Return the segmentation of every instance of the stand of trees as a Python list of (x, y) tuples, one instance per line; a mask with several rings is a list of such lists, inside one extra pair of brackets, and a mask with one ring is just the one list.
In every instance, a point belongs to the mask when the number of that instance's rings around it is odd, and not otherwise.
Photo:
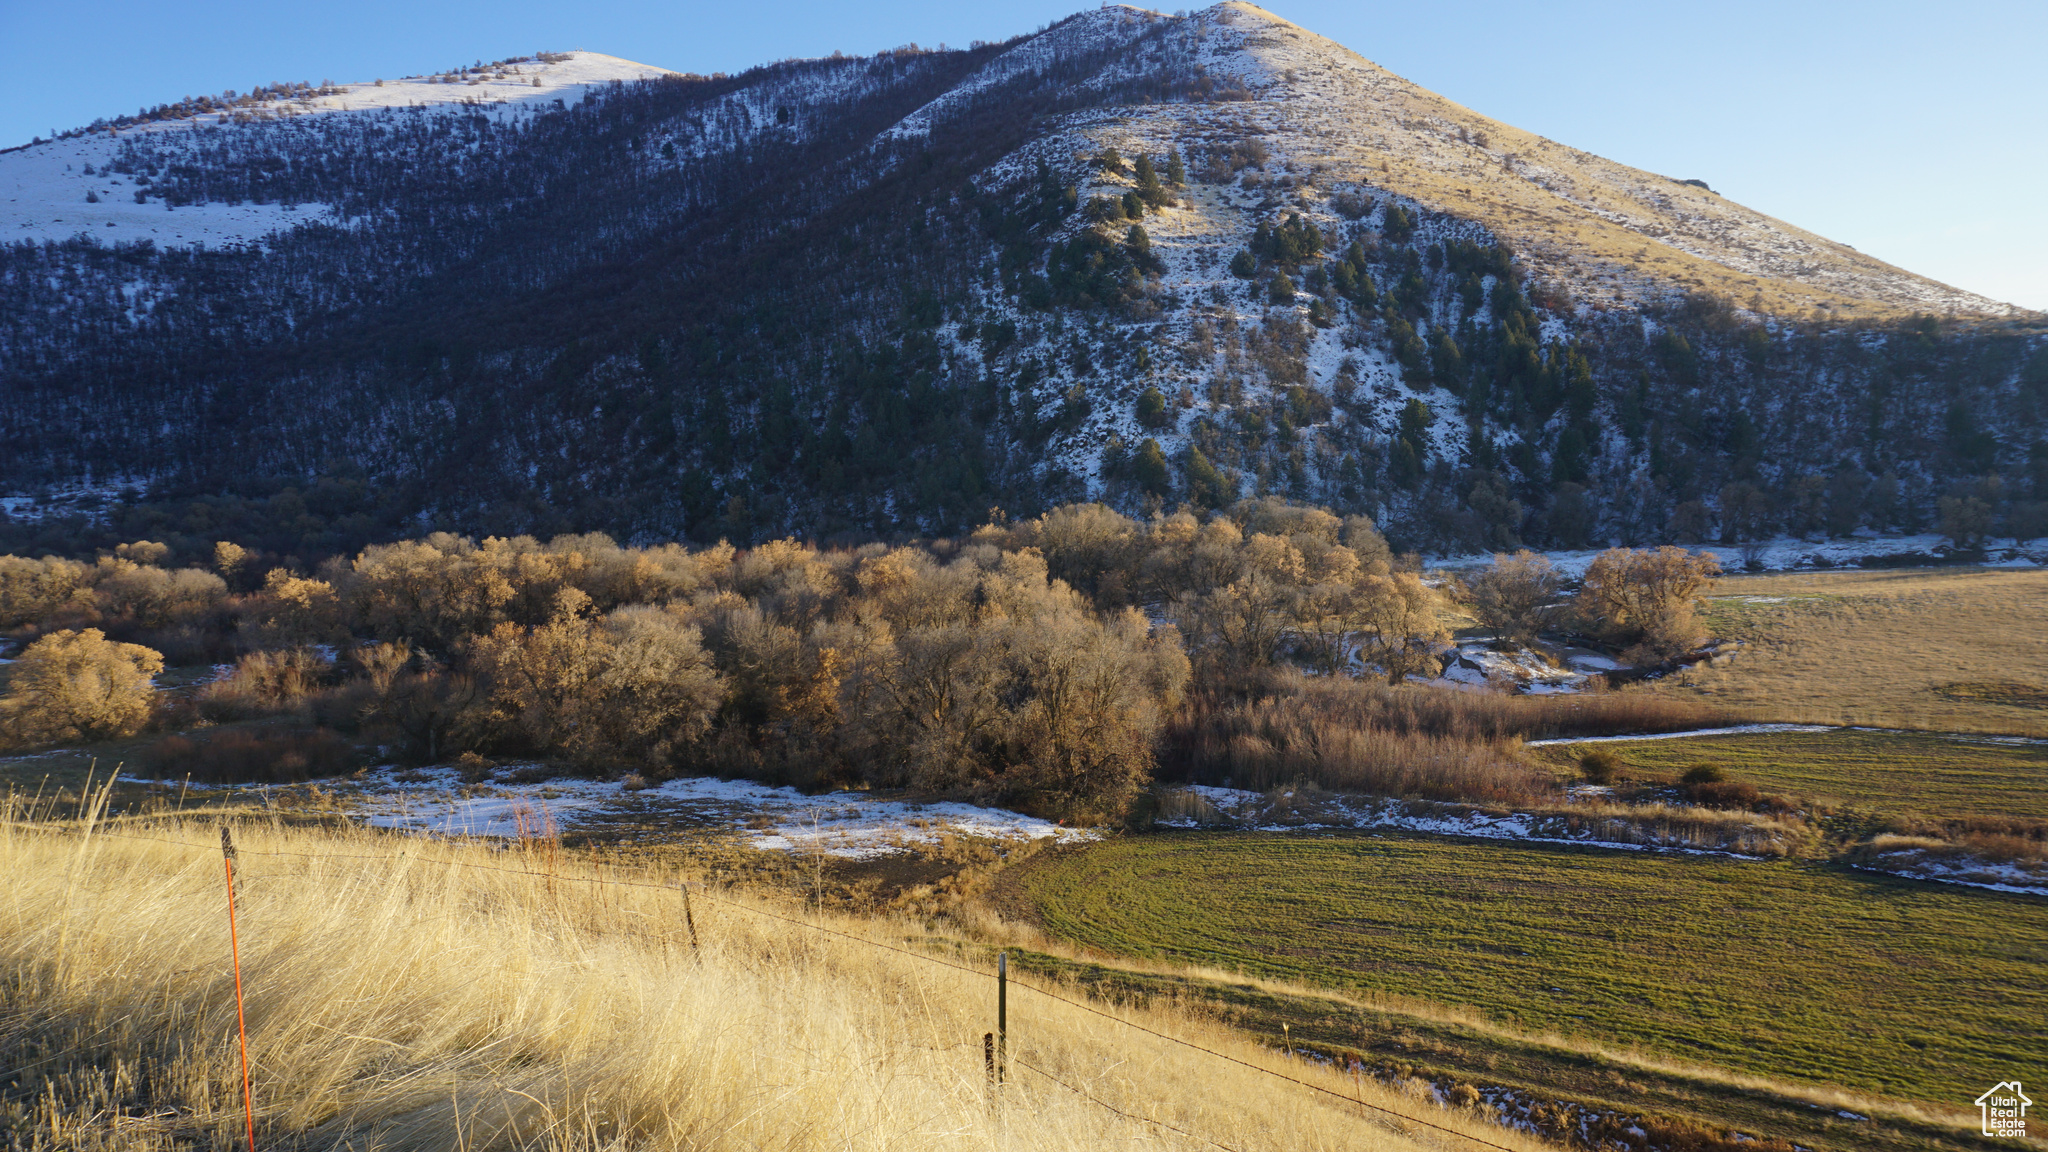
[[(309, 572), (274, 566), (258, 577), (244, 548), (220, 541), (206, 567), (166, 567), (167, 546), (138, 540), (87, 561), (0, 556), (0, 629), (25, 644), (0, 719), (0, 737), (19, 745), (100, 739), (209, 720), (289, 716), (429, 764), (467, 756), (543, 759), (583, 772), (722, 773), (813, 787), (838, 784), (957, 795), (1085, 817), (1116, 813), (1151, 779), (1156, 742), (1193, 683), (1212, 695), (1249, 692), (1289, 667), (1395, 685), (1439, 674), (1449, 648), (1444, 596), (1457, 582), (1423, 579), (1413, 558), (1396, 557), (1371, 521), (1269, 498), (1136, 520), (1099, 504), (1067, 505), (1030, 520), (995, 519), (960, 539), (828, 549), (785, 539), (753, 547), (621, 546), (601, 534), (473, 539), (440, 532), (333, 557)], [(1655, 657), (1696, 641), (1690, 605), (1717, 569), (1710, 558), (1671, 549), (1603, 554), (1573, 601), (1577, 617), (1616, 645)], [(1545, 561), (1524, 552), (1474, 577), (1470, 601), (1482, 619), (1527, 640), (1553, 622), (1560, 583)], [(168, 649), (183, 663), (235, 660), (232, 673), (184, 696), (151, 689)], [(334, 737), (302, 733), (271, 750), (278, 762), (335, 764)], [(261, 740), (243, 735), (218, 750), (239, 763), (262, 758)], [(203, 735), (165, 751), (182, 766), (204, 760)]]

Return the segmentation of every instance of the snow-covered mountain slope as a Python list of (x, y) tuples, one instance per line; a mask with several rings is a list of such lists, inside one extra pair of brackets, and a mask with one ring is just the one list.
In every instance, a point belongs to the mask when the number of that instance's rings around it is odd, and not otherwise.
[[(1141, 38), (1171, 24), (1170, 19), (1157, 13), (1124, 5), (1106, 5), (1096, 10), (1082, 12), (1011, 48), (934, 100), (893, 126), (884, 136), (891, 139), (929, 138), (934, 121), (960, 109), (1005, 83), (1022, 77), (1058, 72), (1072, 61), (1093, 54), (1123, 52)], [(1113, 55), (1100, 67), (1072, 78), (1076, 95), (1144, 75), (1157, 62), (1142, 55)]]
[(412, 110), (489, 116), (502, 123), (579, 103), (594, 90), (616, 83), (653, 79), (674, 73), (596, 52), (571, 52), (507, 61), (429, 75), (224, 98), (190, 114), (99, 127), (0, 152), (0, 243), (65, 239), (84, 234), (109, 245), (147, 240), (159, 246), (218, 245), (255, 242), (274, 232), (328, 216), (330, 205), (242, 202), (169, 205), (160, 197), (149, 198), (148, 179), (112, 170), (123, 150), (145, 136), (157, 150), (175, 152), (190, 134), (234, 132), (253, 125), (272, 125), (300, 117)]
[(379, 515), (497, 533), (571, 527), (705, 537), (960, 530), (997, 505), (1016, 513), (1087, 497), (1135, 510), (1277, 493), (1375, 517), (1409, 547), (1457, 550), (1700, 537), (1739, 517), (1748, 533), (1924, 530), (1944, 502), (1983, 508), (2007, 535), (2048, 514), (2048, 341), (2043, 319), (1884, 266), (1705, 191), (1534, 138), (1413, 86), (1342, 47), (1235, 0), (1187, 16), (1097, 7), (1007, 43), (780, 62), (729, 76), (689, 76), (586, 53), (499, 62), (438, 76), (204, 98), (1, 155), (0, 323), (0, 494), (126, 486), (195, 493), (248, 489), (380, 492)]

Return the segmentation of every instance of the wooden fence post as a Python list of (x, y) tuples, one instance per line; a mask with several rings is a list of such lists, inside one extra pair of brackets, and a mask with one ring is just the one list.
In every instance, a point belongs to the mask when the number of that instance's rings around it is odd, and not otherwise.
[(681, 886), (686, 923), (694, 957), (699, 952), (698, 938), (694, 923), (688, 882), (683, 882)]
[(998, 1017), (996, 1039), (995, 1079), (998, 1084), (1004, 1083), (1006, 1072), (1007, 1042), (1007, 951), (999, 953), (998, 976)]
[(238, 932), (236, 922), (234, 896), (234, 862), (237, 856), (229, 827), (224, 824), (220, 829), (227, 891), (227, 902), (236, 1003), (246, 1127), (249, 1152), (257, 1152), (253, 1118), (253, 1103), (247, 1046), (246, 1021), (239, 958)]

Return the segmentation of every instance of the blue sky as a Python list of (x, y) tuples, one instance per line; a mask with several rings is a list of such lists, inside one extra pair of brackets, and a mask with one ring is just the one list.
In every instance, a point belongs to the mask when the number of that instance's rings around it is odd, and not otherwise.
[[(1481, 113), (1625, 163), (1680, 178), (1702, 178), (1726, 196), (1909, 269), (1989, 296), (2048, 311), (2048, 60), (2048, 5), (2036, 0), (1695, 2), (1445, 0), (1415, 5), (1276, 0), (1271, 10)], [(683, 71), (735, 71), (777, 58), (1004, 39), (1076, 11), (1076, 0), (1034, 0), (966, 5), (925, 0), (883, 0), (863, 5), (799, 0), (717, 5), (639, 0), (358, 0), (318, 3), (0, 0), (0, 42), (15, 46), (0, 79), (0, 146), (179, 97), (284, 80), (370, 80), (546, 49), (588, 48)]]

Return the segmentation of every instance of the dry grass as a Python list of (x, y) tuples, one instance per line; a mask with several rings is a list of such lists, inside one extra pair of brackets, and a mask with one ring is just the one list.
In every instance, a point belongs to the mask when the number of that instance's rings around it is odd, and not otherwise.
[[(1015, 1081), (993, 1097), (982, 1079), (980, 1036), (993, 1025), (992, 980), (755, 914), (792, 911), (731, 893), (695, 906), (704, 951), (693, 953), (675, 888), (585, 885), (598, 869), (547, 854), (243, 825), (240, 927), (262, 1141), (318, 1149), (650, 1148), (737, 1149), (1207, 1147), (1199, 1140), (1119, 1116), (1013, 1064)], [(11, 823), (1, 830), (0, 1061), (17, 1085), (0, 1100), (0, 1127), (20, 1148), (229, 1148), (241, 1124), (219, 861), (210, 824), (158, 820), (97, 829)], [(1451, 1147), (1358, 1119), (1359, 1109), (1020, 991), (1011, 1000), (1012, 1054), (1118, 1107), (1241, 1149)], [(1149, 1012), (1138, 1019), (1253, 1063), (1324, 1080), (1348, 1094), (1355, 1086), (1186, 1016)], [(1367, 1085), (1366, 1096), (1519, 1150), (1542, 1145), (1459, 1113)], [(917, 946), (919, 925), (797, 914), (858, 937)], [(553, 876), (509, 875), (458, 864), (538, 869)]]
[[(1823, 572), (1731, 578), (1720, 583), (1709, 621), (1720, 633), (1747, 640), (1747, 649), (1730, 664), (1697, 669), (1660, 685), (1659, 695), (1705, 702), (1776, 720), (2048, 737), (2048, 710), (2023, 703), (2048, 681), (2048, 571), (1920, 570), (1893, 572)], [(1783, 603), (1749, 603), (1746, 597), (1787, 597)], [(2002, 685), (2001, 692), (1980, 690), (1987, 684)]]
[(1530, 805), (1557, 800), (1560, 787), (1551, 771), (1528, 762), (1520, 752), (1520, 738), (1666, 732), (1732, 722), (1732, 714), (1708, 704), (1639, 691), (1573, 696), (1516, 696), (1303, 675), (1282, 670), (1259, 683), (1192, 695), (1162, 735), (1161, 778), (1231, 785), (1258, 791), (1302, 780), (1331, 790), (1468, 803)]
[(1311, 697), (1293, 696), (1207, 710), (1172, 729), (1161, 771), (1193, 781), (1263, 791), (1301, 780), (1330, 790), (1387, 796), (1525, 806), (1556, 797), (1559, 788), (1552, 774), (1518, 759), (1508, 742), (1400, 730), (1320, 715)]

